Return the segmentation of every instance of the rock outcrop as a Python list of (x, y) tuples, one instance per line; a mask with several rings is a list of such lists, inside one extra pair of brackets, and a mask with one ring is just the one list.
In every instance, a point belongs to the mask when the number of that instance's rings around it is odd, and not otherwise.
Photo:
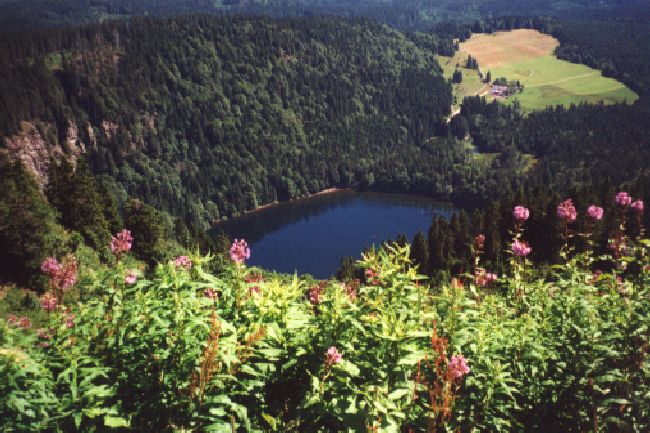
[(67, 129), (65, 142), (63, 146), (58, 143), (54, 125), (45, 123), (39, 123), (23, 121), (20, 126), (20, 131), (16, 135), (4, 138), (4, 148), (0, 148), (0, 154), (4, 154), (12, 161), (20, 160), (26, 169), (33, 174), (41, 191), (43, 191), (48, 182), (50, 165), (52, 161), (59, 161), (66, 156), (74, 166), (80, 156), (85, 153), (86, 147), (79, 139), (77, 126), (74, 122), (70, 121)]

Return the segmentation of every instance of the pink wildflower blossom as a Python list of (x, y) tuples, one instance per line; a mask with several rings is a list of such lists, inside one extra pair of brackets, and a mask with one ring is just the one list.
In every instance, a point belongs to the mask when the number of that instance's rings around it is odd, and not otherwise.
[(631, 204), (631, 208), (638, 214), (643, 214), (644, 208), (644, 202), (641, 200), (637, 200)]
[(31, 328), (32, 325), (30, 320), (28, 317), (24, 316), (19, 319), (18, 318), (17, 327), (25, 329), (27, 329)]
[(49, 347), (50, 345), (48, 341), (51, 337), (51, 336), (48, 330), (42, 328), (37, 330), (37, 336), (41, 341), (39, 342), (39, 346), (44, 347)]
[[(264, 279), (262, 275), (257, 273), (251, 273), (245, 277), (245, 282), (248, 284), (252, 284), (264, 281)], [(257, 285), (253, 285), (249, 287), (249, 294), (253, 295), (253, 294), (257, 295), (261, 293), (261, 288)]]
[(335, 346), (332, 346), (327, 350), (326, 355), (326, 365), (329, 367), (333, 366), (332, 365), (340, 363), (342, 359), (342, 355), (337, 349)]
[(50, 312), (56, 309), (58, 303), (57, 302), (56, 296), (55, 296), (50, 292), (46, 292), (40, 299), (41, 307), (46, 311)]
[(176, 258), (173, 263), (178, 268), (183, 268), (188, 271), (192, 268), (192, 263), (190, 259), (186, 256), (182, 255)]
[(530, 214), (529, 209), (522, 206), (516, 206), (513, 211), (513, 216), (518, 222), (522, 222), (526, 221), (529, 217)]
[(63, 290), (71, 288), (76, 282), (78, 267), (76, 259), (73, 255), (69, 254), (63, 259), (63, 261), (59, 263), (55, 257), (49, 257), (41, 263), (41, 270), (48, 275), (51, 287), (57, 290)]
[(497, 280), (497, 276), (495, 273), (491, 273), (482, 268), (478, 268), (475, 272), (475, 282), (477, 286), (482, 287), (488, 286)]
[(65, 320), (65, 326), (68, 328), (73, 328), (74, 326), (74, 320), (76, 316), (73, 314), (70, 313), (66, 315)]
[(205, 296), (210, 299), (217, 299), (218, 297), (218, 295), (215, 289), (210, 287), (204, 290), (204, 296)]
[(350, 281), (347, 283), (342, 283), (342, 287), (345, 292), (349, 298), (351, 302), (355, 302), (357, 298), (357, 290), (361, 282), (357, 279)]
[(74, 256), (69, 255), (64, 259), (62, 268), (60, 272), (60, 284), (62, 289), (68, 289), (74, 286), (76, 282), (77, 277), (78, 265), (76, 260)]
[(309, 293), (309, 300), (312, 305), (316, 306), (321, 303), (321, 298), (326, 286), (327, 282), (325, 281), (320, 281), (317, 285), (310, 288)]
[(589, 216), (595, 220), (600, 220), (603, 218), (604, 212), (603, 208), (595, 205), (590, 205), (587, 211), (587, 212)]
[(380, 283), (379, 276), (378, 272), (371, 268), (370, 268), (365, 271), (365, 273), (366, 281), (370, 284), (374, 285), (378, 285)]
[(50, 256), (43, 261), (41, 265), (41, 271), (51, 277), (56, 276), (60, 270), (60, 265), (58, 261), (55, 257)]
[(470, 372), (470, 368), (468, 366), (468, 361), (464, 356), (459, 354), (459, 355), (452, 355), (448, 368), (450, 369), (452, 375), (455, 379), (459, 379)]
[(132, 246), (133, 239), (130, 230), (124, 229), (115, 236), (113, 236), (110, 244), (110, 248), (114, 255), (118, 258), (123, 254), (131, 250)]
[(230, 258), (237, 264), (241, 264), (250, 258), (250, 249), (248, 245), (244, 239), (238, 240), (236, 238), (231, 247), (230, 252)]
[(137, 279), (137, 271), (132, 269), (128, 271), (124, 279), (125, 283), (129, 285), (131, 285), (135, 283)]
[(511, 246), (511, 249), (515, 256), (520, 257), (526, 257), (532, 250), (532, 249), (526, 242), (520, 241), (517, 239), (515, 239)]
[(572, 201), (572, 199), (568, 198), (561, 203), (557, 208), (557, 214), (560, 219), (567, 223), (574, 222), (577, 216), (577, 212), (575, 207)]
[(592, 277), (588, 282), (588, 283), (592, 284), (596, 283), (603, 273), (603, 271), (599, 269), (597, 269), (593, 272)]
[(616, 195), (615, 200), (616, 204), (624, 208), (628, 206), (632, 203), (632, 199), (627, 192), (620, 192)]

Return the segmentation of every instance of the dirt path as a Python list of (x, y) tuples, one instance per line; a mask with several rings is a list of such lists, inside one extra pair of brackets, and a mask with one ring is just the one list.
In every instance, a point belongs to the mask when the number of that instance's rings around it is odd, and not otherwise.
[(536, 84), (532, 85), (526, 85), (524, 86), (530, 88), (533, 87), (541, 87), (541, 86), (557, 84), (569, 81), (575, 79), (584, 78), (600, 74), (600, 72), (596, 72), (592, 73), (575, 76), (569, 77), (567, 77), (563, 79), (551, 82), (541, 83)]
[(489, 91), (491, 87), (490, 84), (486, 84), (482, 87), (476, 92), (474, 96), (483, 96), (490, 92)]
[(460, 114), (461, 110), (462, 109), (458, 108), (454, 110), (453, 109), (450, 115), (448, 117), (446, 123), (449, 124), (454, 117)]
[[(488, 84), (484, 84), (480, 89), (475, 92), (472, 96), (482, 96), (486, 95), (489, 91), (491, 86)], [(460, 114), (461, 110), (459, 109), (461, 108), (453, 109), (453, 105), (452, 107), (452, 111), (450, 115), (449, 115), (447, 119), (447, 121), (448, 125), (454, 117)]]

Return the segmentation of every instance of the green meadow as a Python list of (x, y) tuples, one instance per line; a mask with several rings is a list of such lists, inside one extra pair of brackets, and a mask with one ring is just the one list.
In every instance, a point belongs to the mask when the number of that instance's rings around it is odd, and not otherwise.
[(612, 78), (603, 77), (600, 71), (582, 65), (560, 60), (550, 54), (497, 67), (491, 70), (493, 79), (504, 77), (511, 81), (518, 80), (524, 85), (524, 91), (516, 96), (508, 98), (508, 102), (519, 101), (523, 110), (528, 111), (544, 109), (548, 106), (578, 104), (583, 102), (612, 104), (621, 102), (634, 103), (639, 96), (622, 83)]
[[(459, 109), (464, 98), (468, 96), (473, 96), (479, 92), (485, 85), (479, 77), (476, 70), (468, 69), (463, 66), (458, 68), (461, 71), (463, 78), (462, 82), (458, 84), (452, 84), (454, 95), (456, 99), (451, 109)], [(442, 56), (438, 56), (438, 61), (443, 70), (443, 76), (448, 79), (451, 79), (456, 69), (456, 65), (464, 65), (467, 58), (467, 53), (461, 52), (457, 52), (454, 57)]]

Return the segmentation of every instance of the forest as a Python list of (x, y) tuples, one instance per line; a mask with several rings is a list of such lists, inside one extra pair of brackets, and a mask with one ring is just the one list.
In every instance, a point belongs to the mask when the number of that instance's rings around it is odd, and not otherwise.
[[(369, 432), (516, 431), (537, 432), (644, 432), (650, 430), (650, 265), (647, 204), (650, 200), (650, 30), (647, 1), (406, 1), (208, 1), (0, 0), (0, 415), (0, 431), (156, 432), (167, 431), (262, 432), (342, 431)], [(325, 281), (248, 266), (252, 250), (246, 242), (209, 231), (216, 223), (271, 202), (297, 198), (332, 187), (416, 193), (456, 203), (461, 209), (449, 219), (435, 218), (427, 232), (386, 242), (343, 261), (337, 278)], [(471, 96), (460, 103), (460, 113), (450, 118), (453, 95), (435, 56), (454, 54), (456, 38), (514, 28), (534, 28), (558, 38), (557, 57), (597, 68), (634, 89), (641, 97), (635, 104), (560, 106), (525, 114), (518, 107)]]
[(516, 2), (504, 0), (489, 0), (476, 3), (471, 0), (358, 0), (351, 1), (333, 0), (150, 0), (143, 1), (127, 0), (2, 0), (0, 4), (0, 30), (20, 30), (97, 23), (109, 19), (125, 19), (141, 16), (165, 17), (192, 13), (241, 14), (253, 14), (279, 17), (320, 15), (325, 16), (364, 17), (388, 24), (398, 29), (427, 31), (441, 23), (460, 22), (464, 23), (495, 16), (552, 16), (565, 19), (589, 19), (634, 18), (641, 20), (648, 15), (648, 0), (619, 0), (559, 2), (548, 0), (520, 0)]

